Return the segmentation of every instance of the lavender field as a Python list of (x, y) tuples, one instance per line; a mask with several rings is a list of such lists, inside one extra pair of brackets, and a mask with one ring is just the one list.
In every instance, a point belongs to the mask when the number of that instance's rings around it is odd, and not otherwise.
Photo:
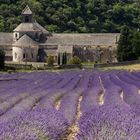
[(117, 70), (112, 71), (83, 71), (61, 72), (39, 72), (25, 73), (3, 74), (0, 75), (0, 140), (140, 140), (140, 72), (132, 72)]

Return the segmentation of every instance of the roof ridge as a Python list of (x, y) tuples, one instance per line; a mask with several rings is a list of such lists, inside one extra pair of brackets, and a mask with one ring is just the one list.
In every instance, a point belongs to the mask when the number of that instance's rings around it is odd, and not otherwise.
[[(119, 33), (51, 33), (54, 34), (80, 34), (78, 35), (86, 34), (90, 34), (88, 35), (93, 34), (106, 34), (104, 35), (111, 34), (121, 34)], [(12, 32), (0, 32), (2, 34), (10, 34), (8, 33), (13, 34), (13, 32)], [(37, 22), (32, 22), (34, 23), (20, 23), (23, 24), (32, 24)], [(37, 23), (39, 24), (38, 21)]]
[(49, 31), (47, 30), (36, 21), (33, 23), (38, 29), (39, 29), (43, 32), (49, 33)]

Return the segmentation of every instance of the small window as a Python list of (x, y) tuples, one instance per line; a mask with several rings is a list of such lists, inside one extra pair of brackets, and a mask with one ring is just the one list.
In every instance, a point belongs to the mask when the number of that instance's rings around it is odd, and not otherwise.
[(19, 37), (18, 33), (15, 33), (15, 39), (17, 40)]
[(26, 57), (25, 52), (23, 55), (24, 60)]
[(17, 32), (15, 35), (16, 39), (18, 36)]

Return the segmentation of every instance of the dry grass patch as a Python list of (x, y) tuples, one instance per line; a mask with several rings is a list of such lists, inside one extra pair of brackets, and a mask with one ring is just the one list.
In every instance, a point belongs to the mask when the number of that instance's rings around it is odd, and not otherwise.
[(82, 114), (80, 108), (80, 104), (83, 98), (84, 97), (80, 96), (78, 101), (77, 110), (77, 114), (75, 120), (75, 121), (70, 127), (68, 131), (68, 133), (67, 137), (62, 140), (74, 140), (78, 132), (79, 132), (78, 121), (80, 118)]
[(106, 70), (110, 70), (114, 69), (119, 70), (129, 70), (130, 72), (135, 71), (140, 71), (140, 64), (136, 64), (132, 65), (128, 65), (120, 66), (116, 66), (104, 68)]

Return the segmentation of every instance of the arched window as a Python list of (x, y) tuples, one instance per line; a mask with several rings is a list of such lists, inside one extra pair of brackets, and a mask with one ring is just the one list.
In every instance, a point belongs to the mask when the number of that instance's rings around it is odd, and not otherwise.
[(19, 33), (14, 33), (14, 36), (15, 40), (18, 40), (19, 36)]

